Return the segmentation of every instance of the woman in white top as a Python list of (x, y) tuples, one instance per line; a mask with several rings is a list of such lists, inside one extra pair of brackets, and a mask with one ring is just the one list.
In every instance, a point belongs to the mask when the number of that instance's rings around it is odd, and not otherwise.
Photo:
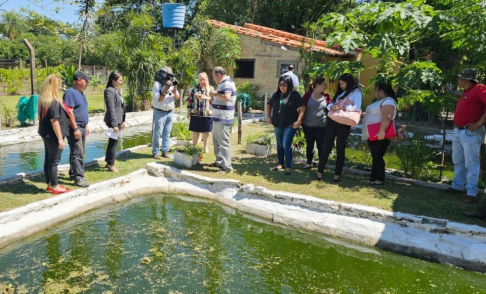
[[(346, 142), (350, 132), (350, 126), (336, 122), (330, 117), (328, 117), (323, 148), (319, 161), (317, 176), (317, 180), (322, 180), (322, 174), (336, 139), (336, 151), (337, 155), (335, 169), (335, 174), (332, 181), (339, 182), (344, 163)], [(339, 110), (348, 111), (359, 111), (361, 108), (362, 98), (362, 94), (354, 78), (351, 74), (342, 74), (339, 79), (339, 85), (335, 95), (331, 103), (327, 106), (328, 110), (335, 111)], [(335, 104), (340, 100), (347, 98), (348, 98), (348, 105), (344, 106)]]
[[(389, 139), (385, 139), (385, 132), (391, 121), (395, 118), (397, 111), (397, 104), (396, 95), (390, 84), (380, 83), (375, 88), (375, 95), (378, 100), (367, 107), (365, 116), (363, 120), (362, 129), (363, 140), (367, 140), (372, 158), (372, 166), (370, 180), (370, 185), (383, 185), (385, 177), (385, 162), (383, 158), (390, 143)], [(377, 137), (377, 140), (370, 141), (367, 125), (374, 123), (380, 123), (380, 128), (378, 134), (374, 136)]]

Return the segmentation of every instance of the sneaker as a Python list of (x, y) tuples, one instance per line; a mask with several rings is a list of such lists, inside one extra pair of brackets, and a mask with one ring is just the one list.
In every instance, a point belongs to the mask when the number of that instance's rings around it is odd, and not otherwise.
[(156, 154), (152, 156), (154, 157), (153, 158), (157, 160), (160, 160), (161, 158), (160, 154)]
[(169, 153), (168, 151), (164, 151), (162, 154), (162, 157), (166, 158), (170, 158)]
[(86, 188), (84, 187), (89, 187), (90, 184), (89, 183), (85, 178), (79, 178), (74, 181), (74, 185), (77, 185), (75, 186)]

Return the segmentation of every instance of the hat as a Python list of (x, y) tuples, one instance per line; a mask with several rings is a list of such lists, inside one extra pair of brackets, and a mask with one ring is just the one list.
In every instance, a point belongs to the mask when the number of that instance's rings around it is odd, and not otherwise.
[(478, 75), (476, 70), (471, 68), (466, 68), (461, 71), (461, 73), (457, 76), (466, 80), (468, 80), (473, 81), (477, 83), (478, 81), (477, 79)]
[(88, 75), (83, 72), (79, 71), (76, 71), (73, 76), (74, 80), (84, 79), (85, 80), (90, 81), (92, 78), (88, 76)]

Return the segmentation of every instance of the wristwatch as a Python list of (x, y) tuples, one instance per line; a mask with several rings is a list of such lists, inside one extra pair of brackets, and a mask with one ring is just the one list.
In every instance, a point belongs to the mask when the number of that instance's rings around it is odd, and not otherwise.
[(79, 129), (77, 128), (75, 128), (74, 127), (73, 132), (75, 132)]

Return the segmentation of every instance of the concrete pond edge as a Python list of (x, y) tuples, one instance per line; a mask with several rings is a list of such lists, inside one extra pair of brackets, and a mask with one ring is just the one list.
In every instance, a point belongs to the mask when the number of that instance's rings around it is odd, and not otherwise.
[(214, 179), (154, 162), (139, 170), (125, 176), (92, 185), (88, 188), (76, 190), (59, 196), (40, 201), (0, 214), (0, 249), (20, 239), (36, 233), (88, 211), (105, 205), (124, 201), (140, 195), (160, 193), (188, 195), (213, 200), (243, 213), (254, 215), (275, 223), (384, 249), (390, 251), (435, 262), (457, 266), (466, 269), (486, 273), (486, 228), (439, 219), (397, 212), (391, 212), (368, 206), (335, 202), (304, 195), (271, 190), (250, 184), (242, 185), (238, 180), (228, 179)]

